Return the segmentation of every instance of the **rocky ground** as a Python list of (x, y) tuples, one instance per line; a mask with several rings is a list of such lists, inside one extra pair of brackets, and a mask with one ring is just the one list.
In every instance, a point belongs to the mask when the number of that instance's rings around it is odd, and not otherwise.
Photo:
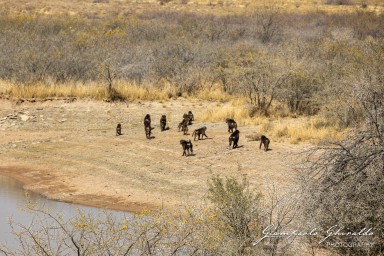
[[(38, 102), (17, 102), (4, 99), (0, 101), (0, 174), (13, 177), (23, 182), (26, 188), (42, 194), (52, 199), (114, 209), (125, 210), (134, 212), (162, 207), (170, 209), (174, 209), (186, 202), (196, 202), (205, 198), (207, 190), (207, 181), (215, 174), (240, 177), (246, 174), (253, 187), (262, 192), (269, 185), (274, 184), (279, 192), (284, 192), (296, 184), (293, 166), (306, 146), (274, 142), (272, 137), (270, 151), (259, 150), (259, 142), (248, 138), (257, 135), (258, 126), (238, 126), (241, 133), (238, 149), (228, 148), (228, 134), (225, 123), (206, 123), (199, 121), (199, 115), (217, 103), (180, 99), (164, 102), (111, 103), (105, 102), (67, 100), (61, 99)], [(189, 128), (189, 135), (184, 135), (176, 129), (184, 114), (190, 110), (193, 112), (196, 120)], [(143, 126), (143, 119), (146, 113), (151, 113), (154, 139), (146, 139)], [(194, 147), (194, 155), (183, 158), (180, 139), (192, 139)], [(194, 142), (191, 136), (193, 130), (202, 126), (207, 126), (208, 139)], [(166, 114), (170, 130), (160, 132), (159, 121), (162, 114)], [(116, 123), (121, 123), (123, 136), (115, 136)]]

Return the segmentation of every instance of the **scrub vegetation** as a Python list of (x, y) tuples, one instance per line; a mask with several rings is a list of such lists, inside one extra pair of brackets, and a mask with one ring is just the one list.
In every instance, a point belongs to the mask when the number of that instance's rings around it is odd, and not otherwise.
[[(227, 118), (233, 118), (240, 124), (255, 124), (276, 141), (288, 138), (290, 143), (315, 142), (316, 146), (307, 152), (305, 161), (297, 168), (297, 183), (289, 194), (281, 195), (274, 188), (257, 192), (252, 190), (246, 178), (213, 176), (208, 182), (205, 206), (190, 205), (178, 213), (147, 213), (131, 225), (126, 219), (120, 222), (107, 217), (105, 221), (81, 215), (68, 223), (42, 210), (31, 207), (56, 224), (50, 227), (40, 223), (24, 226), (13, 225), (22, 251), (0, 247), (0, 253), (7, 255), (276, 255), (292, 255), (299, 251), (304, 255), (323, 253), (346, 255), (383, 255), (383, 171), (384, 139), (384, 4), (381, 0), (257, 1), (243, 1), (166, 0), (138, 2), (106, 0), (58, 1), (1, 1), (0, 9), (0, 97), (14, 100), (22, 98), (72, 97), (109, 101), (166, 101), (177, 98), (215, 102), (217, 106), (205, 109), (199, 118), (204, 122), (222, 122)], [(307, 234), (303, 239), (284, 239), (285, 229), (310, 228), (317, 227), (320, 233), (316, 239)], [(341, 246), (327, 245), (318, 241), (334, 225), (347, 234), (332, 236), (328, 241)], [(283, 236), (259, 240), (268, 226), (270, 231)], [(350, 235), (362, 230), (373, 230), (369, 235)]]

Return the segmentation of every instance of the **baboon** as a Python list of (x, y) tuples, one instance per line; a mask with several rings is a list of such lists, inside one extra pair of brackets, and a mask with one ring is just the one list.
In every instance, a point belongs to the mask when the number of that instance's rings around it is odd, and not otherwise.
[(154, 128), (151, 128), (151, 118), (149, 114), (147, 114), (144, 119), (144, 125), (146, 137), (149, 139), (151, 136), (151, 130)]
[(188, 131), (188, 125), (187, 121), (184, 120), (182, 123), (182, 127), (181, 128), (183, 132), (184, 135), (187, 135)]
[(228, 132), (231, 132), (232, 134), (233, 130), (237, 130), (237, 123), (232, 119), (228, 119), (227, 117), (226, 122), (228, 125)]
[(268, 151), (269, 149), (270, 140), (265, 136), (263, 135), (262, 134), (259, 148), (260, 150), (263, 143), (264, 147), (264, 151)]
[(166, 115), (162, 115), (160, 121), (160, 125), (161, 131), (167, 130), (166, 129), (166, 121), (167, 123), (166, 119)]
[(191, 116), (187, 114), (184, 114), (183, 117), (183, 121), (186, 121), (187, 123), (187, 125), (191, 125), (192, 123)]
[(193, 146), (190, 139), (189, 141), (184, 140), (180, 140), (180, 144), (182, 145), (183, 151), (183, 155), (181, 156), (187, 156), (187, 151), (188, 153), (189, 156), (192, 152), (193, 154)]
[(183, 121), (179, 123), (178, 128), (179, 133), (181, 131), (183, 126), (184, 120)]
[(229, 147), (231, 147), (233, 141), (233, 147), (231, 148), (235, 148), (238, 147), (239, 135), (240, 131), (239, 133), (239, 130), (235, 130), (229, 137)]
[(188, 131), (188, 121), (187, 119), (183, 119), (182, 122), (180, 122), (178, 126), (178, 131), (180, 131), (178, 132), (183, 131), (183, 134), (186, 135)]
[(194, 121), (194, 116), (191, 110), (190, 112), (189, 110), (188, 115), (191, 121)]
[(151, 127), (151, 118), (149, 114), (147, 114), (144, 119), (144, 126), (147, 127), (147, 126)]
[(121, 131), (121, 127), (122, 128), (120, 123), (118, 123), (116, 129), (116, 136), (122, 135)]
[(195, 129), (192, 135), (193, 138), (194, 136), (194, 141), (195, 141), (197, 136), (198, 136), (198, 140), (200, 140), (200, 135), (202, 140), (205, 137), (203, 137), (204, 135), (207, 139), (209, 137), (206, 134), (207, 127), (203, 126), (205, 127), (198, 128), (200, 129)]
[(145, 126), (145, 130), (146, 138), (149, 139), (151, 138), (151, 132), (152, 128), (149, 126)]

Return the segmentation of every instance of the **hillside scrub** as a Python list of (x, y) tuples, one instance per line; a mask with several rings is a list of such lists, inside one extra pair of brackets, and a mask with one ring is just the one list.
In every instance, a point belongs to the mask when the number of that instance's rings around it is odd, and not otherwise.
[[(40, 91), (45, 87), (49, 91), (58, 86), (67, 85), (71, 88), (93, 85), (99, 90), (100, 86), (107, 88), (107, 98), (116, 99), (125, 98), (134, 99), (142, 96), (122, 92), (127, 85), (159, 93), (167, 89), (165, 95), (148, 97), (154, 99), (193, 95), (202, 96), (202, 92), (215, 91), (221, 95), (244, 96), (258, 114), (269, 115), (280, 104), (291, 113), (312, 115), (318, 113), (343, 96), (346, 102), (352, 101), (351, 88), (363, 69), (375, 73), (378, 67), (383, 64), (384, 34), (383, 14), (377, 14), (366, 11), (356, 11), (344, 14), (330, 14), (316, 10), (304, 14), (283, 12), (277, 8), (267, 7), (242, 14), (224, 15), (210, 15), (160, 10), (118, 17), (109, 16), (86, 18), (75, 16), (57, 15), (52, 17), (36, 14), (11, 15), (4, 12), (0, 19), (0, 79), (14, 87), (23, 87), (22, 91), (13, 88), (5, 93), (21, 98), (27, 87), (38, 86)], [(100, 93), (88, 91), (89, 96), (96, 99), (103, 98)], [(71, 89), (65, 95), (76, 96), (81, 92)], [(49, 93), (41, 93), (42, 96), (56, 94), (54, 89)], [(345, 118), (347, 127), (353, 121)]]
[(335, 236), (324, 238), (325, 242), (321, 246), (327, 243), (359, 243), (363, 246), (339, 246), (332, 249), (342, 255), (384, 255), (383, 234), (383, 209), (382, 205), (384, 184), (383, 172), (384, 168), (384, 141), (383, 137), (384, 119), (384, 89), (382, 77), (378, 80), (372, 79), (369, 83), (360, 82), (358, 87), (354, 88), (354, 95), (360, 102), (361, 112), (364, 120), (363, 125), (350, 132), (348, 137), (339, 142), (329, 142), (308, 152), (308, 156), (302, 177), (302, 185), (304, 189), (303, 202), (307, 219), (313, 219), (319, 227), (326, 229), (335, 225), (338, 233), (357, 232), (363, 229), (371, 232), (366, 236)]

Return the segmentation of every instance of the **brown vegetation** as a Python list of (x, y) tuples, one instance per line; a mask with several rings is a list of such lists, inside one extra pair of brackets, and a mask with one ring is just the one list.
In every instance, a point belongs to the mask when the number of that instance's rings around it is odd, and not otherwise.
[[(0, 21), (0, 96), (9, 99), (27, 98), (35, 100), (50, 97), (88, 98), (120, 103), (95, 112), (99, 120), (69, 107), (68, 119), (59, 120), (54, 126), (42, 115), (32, 118), (41, 122), (28, 127), (23, 113), (22, 130), (44, 129), (27, 140), (14, 142), (14, 136), (21, 136), (15, 121), (8, 124), (8, 117), (1, 122), (7, 124), (2, 150), (7, 152), (6, 165), (16, 159), (40, 167), (48, 161), (53, 174), (66, 178), (58, 186), (71, 184), (78, 194), (61, 194), (63, 200), (73, 200), (84, 195), (84, 180), (91, 179), (93, 192), (115, 200), (116, 204), (145, 201), (148, 206), (159, 205), (157, 194), (168, 195), (163, 198), (172, 206), (177, 206), (179, 197), (193, 192), (196, 198), (205, 194), (201, 179), (222, 172), (237, 177), (243, 170), (261, 186), (267, 180), (276, 179), (285, 192), (294, 183), (274, 157), (287, 161), (289, 156), (298, 151), (298, 147), (277, 143), (289, 137), (290, 143), (339, 141), (311, 151), (315, 157), (301, 174), (303, 189), (298, 197), (289, 194), (284, 200), (272, 193), (270, 200), (261, 205), (258, 195), (251, 193), (245, 179), (242, 184), (231, 178), (224, 180), (216, 176), (209, 184), (210, 199), (214, 207), (206, 211), (187, 211), (192, 225), (183, 225), (183, 218), (172, 227), (151, 222), (133, 243), (138, 251), (150, 254), (161, 249), (156, 242), (168, 240), (166, 229), (179, 230), (178, 239), (169, 249), (175, 253), (184, 246), (186, 251), (206, 255), (241, 255), (285, 253), (291, 245), (278, 239), (265, 241), (263, 248), (256, 250), (251, 243), (269, 223), (278, 223), (274, 231), (280, 232), (286, 224), (303, 220), (296, 216), (303, 210), (313, 223), (324, 229), (340, 222), (352, 229), (374, 226), (373, 248), (335, 248), (336, 253), (378, 255), (383, 254), (382, 227), (383, 153), (384, 23), (383, 2), (378, 0), (285, 1), (277, 4), (263, 1), (206, 1), (200, 0), (124, 2), (111, 0), (59, 1), (37, 1), (2, 1)], [(180, 144), (173, 143), (177, 130), (163, 132), (164, 136), (143, 142), (142, 118), (148, 110), (157, 111), (157, 115), (166, 113), (174, 127), (188, 104), (188, 110), (197, 110), (199, 122), (209, 123), (211, 142), (210, 152), (215, 152), (214, 157), (202, 149), (202, 142), (193, 142), (196, 156), (175, 160), (175, 154), (180, 154)], [(225, 118), (234, 118), (242, 128), (240, 143), (249, 145), (223, 152), (220, 142), (228, 137), (224, 124)], [(271, 141), (272, 152), (264, 152), (256, 160), (252, 143), (266, 132)], [(105, 139), (108, 129), (113, 130), (118, 122), (123, 124), (123, 136)], [(78, 157), (88, 150), (92, 141), (92, 161)], [(133, 107), (129, 122), (124, 116), (122, 105)], [(75, 248), (79, 249), (74, 238), (81, 227), (74, 233), (67, 233)], [(126, 169), (123, 159), (129, 159), (136, 169)], [(77, 182), (79, 163), (86, 171)], [(134, 136), (124, 142), (126, 126)], [(81, 129), (73, 123), (79, 120), (87, 125)], [(103, 253), (106, 248), (96, 248), (100, 243), (88, 245)], [(116, 191), (109, 190), (110, 185), (122, 193), (116, 200)], [(41, 141), (34, 136), (48, 136), (48, 141)], [(109, 174), (108, 184), (99, 178)], [(334, 238), (338, 241), (356, 242), (349, 240)], [(96, 169), (100, 177), (92, 177)], [(125, 147), (132, 147), (135, 151), (127, 151)], [(211, 132), (213, 127), (223, 129)], [(315, 249), (318, 244), (309, 242)]]
[[(2, 37), (0, 41), (2, 52), (0, 59), (0, 79), (11, 87), (5, 90), (6, 94), (17, 97), (73, 96), (115, 100), (154, 99), (162, 100), (183, 95), (209, 98), (219, 95), (225, 99), (228, 95), (245, 98), (252, 107), (251, 115), (289, 114), (300, 115), (328, 114), (323, 109), (335, 110), (344, 117), (341, 126), (350, 126), (354, 121), (348, 112), (349, 105), (354, 103), (350, 85), (361, 78), (363, 70), (376, 74), (383, 63), (383, 15), (366, 10), (353, 9), (346, 13), (329, 13), (315, 9), (305, 13), (287, 12), (280, 5), (265, 5), (261, 8), (236, 11), (231, 14), (218, 15), (182, 10), (154, 8), (145, 12), (132, 12), (123, 16), (116, 16), (112, 13), (96, 14), (91, 17), (56, 13), (52, 16), (32, 10), (21, 13), (17, 12), (21, 7), (15, 4), (14, 8), (5, 8), (0, 19)], [(106, 7), (115, 5), (114, 1), (94, 3), (96, 11), (99, 4)], [(206, 92), (218, 92), (207, 97)], [(91, 3), (84, 0), (84, 6)], [(74, 7), (68, 3), (68, 10)], [(336, 102), (338, 107), (331, 107)]]

